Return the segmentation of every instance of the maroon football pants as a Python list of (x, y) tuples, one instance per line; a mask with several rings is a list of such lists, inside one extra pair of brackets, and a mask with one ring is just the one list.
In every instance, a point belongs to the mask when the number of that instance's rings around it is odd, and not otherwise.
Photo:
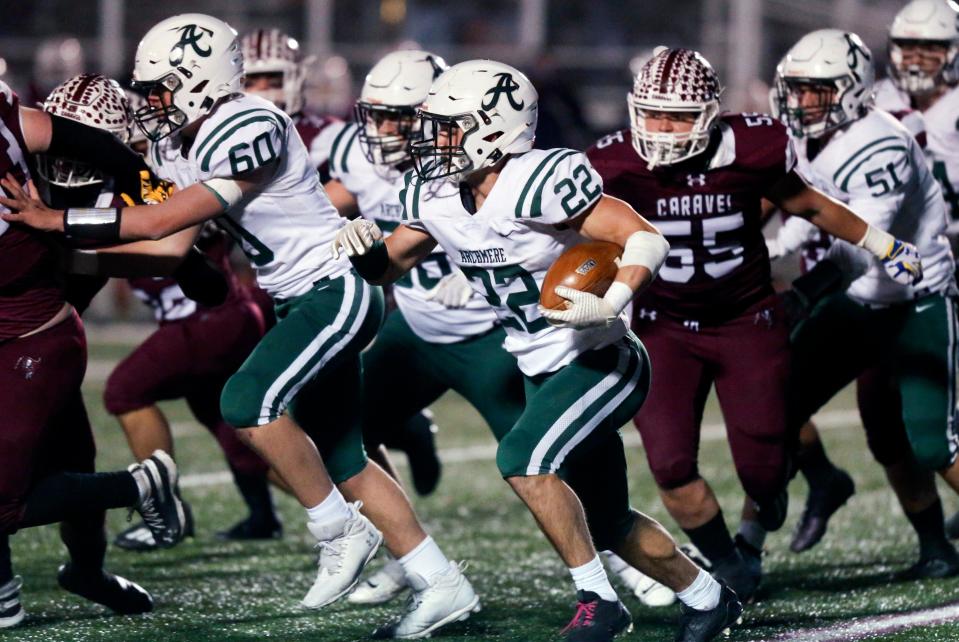
[(12, 532), (16, 530), (23, 515), (24, 501), (37, 481), (56, 472), (94, 472), (95, 443), (80, 391), (86, 367), (86, 342), (82, 324), (75, 314), (55, 326), (32, 336), (0, 342), (0, 470), (0, 532)]
[(715, 385), (737, 474), (748, 496), (760, 502), (771, 499), (782, 489), (786, 476), (786, 384), (789, 371), (789, 345), (788, 330), (777, 297), (771, 296), (752, 307), (740, 316), (721, 325), (707, 326), (660, 317), (656, 319), (634, 317), (634, 329), (648, 350), (652, 366), (652, 382), (648, 397), (634, 420), (641, 434), (651, 470), (658, 485), (665, 490), (680, 487), (699, 478), (698, 455), (704, 406), (711, 387)]
[(264, 332), (263, 318), (257, 306), (247, 300), (196, 313), (187, 318), (162, 325), (128, 356), (117, 365), (107, 380), (104, 396), (105, 407), (112, 415), (120, 415), (152, 405), (161, 400), (185, 399), (196, 419), (213, 434), (224, 453), (231, 468), (241, 474), (262, 475), (268, 471), (268, 465), (237, 437), (235, 429), (224, 421), (220, 412), (220, 394), (227, 380), (239, 367), (254, 348)]

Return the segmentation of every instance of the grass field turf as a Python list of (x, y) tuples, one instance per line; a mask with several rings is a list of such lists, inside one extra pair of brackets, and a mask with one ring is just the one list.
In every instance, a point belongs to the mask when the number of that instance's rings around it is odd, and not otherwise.
[[(100, 608), (58, 590), (54, 572), (65, 556), (54, 526), (27, 530), (12, 538), (15, 571), (24, 577), (23, 601), (30, 617), (21, 627), (0, 633), (1, 640), (74, 641), (308, 640), (338, 642), (367, 639), (370, 632), (402, 607), (401, 600), (376, 608), (356, 608), (344, 602), (321, 612), (304, 611), (296, 605), (316, 575), (301, 509), (290, 498), (275, 494), (287, 528), (283, 541), (245, 544), (216, 542), (212, 534), (246, 515), (234, 487), (219, 483), (184, 490), (197, 518), (197, 536), (174, 549), (152, 554), (134, 554), (110, 547), (108, 568), (142, 584), (155, 595), (156, 612), (137, 618), (110, 617)], [(823, 431), (831, 455), (854, 474), (859, 492), (836, 517), (824, 542), (803, 556), (787, 552), (788, 532), (800, 512), (805, 489), (802, 481), (794, 483), (790, 516), (786, 529), (768, 538), (765, 577), (759, 603), (747, 609), (745, 621), (728, 639), (736, 641), (772, 640), (790, 634), (802, 640), (802, 631), (848, 620), (942, 605), (959, 599), (959, 579), (893, 584), (891, 574), (914, 561), (915, 540), (879, 469), (868, 455), (860, 427), (851, 425)], [(436, 638), (466, 642), (551, 640), (572, 614), (573, 593), (568, 574), (536, 528), (528, 513), (499, 477), (492, 459), (447, 464), (439, 489), (432, 497), (413, 500), (427, 527), (451, 558), (469, 560), (468, 574), (483, 599), (483, 610), (468, 621), (448, 627)], [(104, 414), (100, 398), (105, 371), (130, 347), (112, 341), (91, 345), (91, 369), (85, 389), (98, 440), (100, 470), (124, 467), (131, 459), (116, 422)], [(177, 457), (184, 475), (225, 470), (224, 462), (212, 438), (192, 421), (184, 405), (177, 403), (164, 405), (175, 425)], [(454, 394), (435, 404), (441, 449), (492, 443), (477, 414)], [(736, 524), (741, 496), (724, 441), (704, 442), (701, 469), (716, 489), (731, 526)], [(678, 530), (660, 505), (641, 449), (628, 449), (633, 505), (661, 520), (674, 535)], [(652, 610), (625, 596), (637, 628), (626, 640), (672, 640), (678, 607)], [(872, 640), (921, 642), (959, 640), (959, 622), (867, 638)], [(124, 511), (113, 511), (108, 518), (111, 535), (126, 526)], [(852, 396), (845, 392), (829, 407), (832, 411), (853, 409)], [(958, 506), (955, 497), (944, 488), (942, 494), (947, 514)], [(705, 414), (708, 424), (721, 421), (713, 400)]]

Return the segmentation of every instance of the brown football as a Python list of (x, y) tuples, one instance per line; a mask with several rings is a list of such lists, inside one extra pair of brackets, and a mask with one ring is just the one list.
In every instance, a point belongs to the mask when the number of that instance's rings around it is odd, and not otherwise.
[(546, 274), (541, 291), (540, 303), (544, 308), (566, 310), (566, 300), (554, 293), (554, 288), (561, 285), (603, 296), (614, 280), (618, 269), (614, 261), (622, 255), (622, 248), (617, 244), (601, 241), (591, 241), (576, 245), (568, 249), (556, 259)]

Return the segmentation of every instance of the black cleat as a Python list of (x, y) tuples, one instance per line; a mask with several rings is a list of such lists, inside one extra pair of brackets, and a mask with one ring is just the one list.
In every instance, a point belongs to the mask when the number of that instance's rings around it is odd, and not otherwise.
[(408, 422), (403, 444), (408, 460), (414, 488), (419, 496), (427, 496), (434, 491), (440, 480), (442, 467), (435, 447), (435, 435), (438, 427), (432, 422), (432, 413), (425, 409), (421, 411), (423, 419)]
[(945, 525), (946, 535), (951, 539), (959, 539), (959, 511), (958, 511), (945, 521)]
[(723, 584), (721, 590), (720, 601), (716, 607), (707, 611), (700, 611), (681, 604), (680, 627), (675, 638), (675, 642), (706, 642), (713, 639), (738, 621), (743, 612), (743, 607), (733, 590)]
[(0, 586), (0, 629), (9, 628), (16, 626), (25, 618), (26, 614), (20, 601), (20, 590), (22, 586), (22, 578), (17, 576)]
[[(137, 552), (147, 552), (159, 549), (151, 531), (145, 523), (141, 521), (120, 532), (114, 539), (114, 545), (125, 550)], [(190, 505), (181, 499), (186, 519), (186, 523), (184, 537), (194, 537), (194, 522)]]
[(140, 491), (140, 500), (133, 508), (140, 514), (159, 548), (169, 548), (174, 546), (186, 536), (188, 518), (177, 488), (178, 475), (176, 464), (168, 454), (158, 449), (153, 455), (139, 464), (132, 465), (129, 469), (136, 480)]
[(951, 547), (932, 554), (922, 555), (918, 561), (907, 569), (894, 575), (896, 580), (907, 581), (926, 579), (941, 579), (956, 576), (959, 572), (959, 554)]
[(810, 549), (820, 541), (826, 532), (829, 519), (855, 492), (855, 485), (851, 477), (844, 470), (836, 469), (830, 482), (822, 488), (811, 488), (807, 500), (806, 505), (795, 530), (790, 546), (790, 550), (797, 553)]
[(737, 534), (734, 539), (735, 545), (749, 570), (756, 575), (761, 577), (762, 571), (762, 561), (763, 551), (757, 548), (750, 543), (741, 535)]
[(125, 615), (134, 615), (147, 613), (153, 610), (153, 599), (149, 593), (137, 584), (103, 570), (90, 574), (83, 574), (75, 571), (70, 563), (61, 566), (58, 572), (58, 583), (64, 590), (106, 607), (118, 614)]
[(578, 601), (576, 613), (568, 625), (560, 632), (566, 642), (609, 642), (617, 635), (623, 632), (630, 633), (633, 627), (631, 616), (620, 600), (610, 601), (601, 599), (596, 593), (589, 591), (577, 591), (577, 597)]
[(226, 531), (221, 531), (216, 533), (216, 538), (220, 540), (229, 541), (262, 540), (281, 539), (283, 530), (282, 525), (275, 516), (271, 516), (271, 519), (267, 521), (257, 520), (255, 522), (251, 516), (235, 524)]
[(714, 561), (712, 565), (712, 573), (715, 578), (732, 589), (737, 597), (744, 604), (750, 602), (754, 596), (761, 579), (761, 559), (749, 558), (737, 547), (734, 553), (721, 560)]

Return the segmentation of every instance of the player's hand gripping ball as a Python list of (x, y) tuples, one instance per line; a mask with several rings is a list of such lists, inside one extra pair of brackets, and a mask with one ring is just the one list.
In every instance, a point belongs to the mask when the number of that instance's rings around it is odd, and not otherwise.
[(546, 274), (540, 296), (540, 305), (546, 309), (561, 310), (567, 309), (567, 299), (555, 294), (555, 287), (562, 286), (590, 293), (600, 297), (604, 295), (614, 280), (618, 269), (617, 262), (622, 253), (622, 248), (618, 244), (602, 241), (589, 241), (569, 248), (558, 257)]

